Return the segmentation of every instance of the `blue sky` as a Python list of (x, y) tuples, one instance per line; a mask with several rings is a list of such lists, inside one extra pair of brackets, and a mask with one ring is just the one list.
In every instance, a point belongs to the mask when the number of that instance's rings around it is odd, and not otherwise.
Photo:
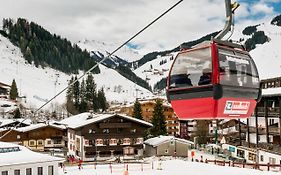
[[(77, 42), (85, 39), (90, 40), (96, 40), (109, 43), (122, 43), (174, 4), (180, 0), (96, 0), (81, 0), (77, 1), (63, 0), (4, 0), (0, 0), (0, 19), (5, 18), (25, 18), (30, 21), (34, 21), (51, 32), (65, 37), (73, 42)], [(188, 0), (184, 0), (181, 4), (130, 43), (130, 47), (139, 49), (144, 53), (153, 51), (173, 48), (184, 42), (200, 38), (205, 35), (223, 28), (225, 20), (225, 11), (224, 0), (198, 0), (194, 1)], [(245, 26), (258, 24), (262, 22), (269, 22), (272, 18), (281, 13), (281, 0), (237, 0), (241, 5), (237, 10), (235, 17), (236, 22), (236, 26)]]

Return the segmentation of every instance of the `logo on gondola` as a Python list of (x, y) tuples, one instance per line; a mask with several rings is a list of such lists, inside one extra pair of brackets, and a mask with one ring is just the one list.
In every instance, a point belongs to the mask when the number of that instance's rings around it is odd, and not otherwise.
[(247, 114), (250, 106), (250, 102), (240, 101), (226, 101), (225, 109), (224, 110), (224, 114)]

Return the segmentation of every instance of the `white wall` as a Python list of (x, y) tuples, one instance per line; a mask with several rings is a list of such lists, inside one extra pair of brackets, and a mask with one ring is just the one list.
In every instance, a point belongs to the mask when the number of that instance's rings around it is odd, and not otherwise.
[[(274, 162), (270, 162), (270, 157), (272, 161), (272, 158), (275, 158), (275, 164), (280, 164), (281, 162), (280, 163), (281, 159), (281, 155), (270, 153), (263, 150), (259, 150), (259, 163), (271, 163), (271, 164)], [(263, 155), (263, 160), (261, 160), (261, 158)]]
[(54, 174), (52, 175), (58, 175), (58, 166), (59, 162), (55, 161), (56, 162), (46, 162), (42, 163), (24, 164), (11, 165), (5, 166), (0, 166), (0, 174), (3, 171), (8, 171), (8, 175), (14, 175), (14, 170), (18, 170), (19, 168), (21, 175), (25, 175), (26, 173), (26, 169), (28, 168), (32, 168), (32, 175), (36, 175), (38, 174), (37, 169), (39, 167), (43, 167), (43, 175), (48, 175), (48, 166), (53, 166), (54, 170)]
[[(256, 144), (256, 133), (251, 133), (250, 136), (250, 143)], [(266, 143), (267, 142), (266, 137), (266, 135), (259, 135), (259, 141), (257, 142), (262, 143)], [(273, 142), (273, 136), (271, 135), (269, 135), (269, 141), (270, 143)], [(248, 143), (249, 138), (248, 140), (248, 135), (246, 135), (246, 140)]]

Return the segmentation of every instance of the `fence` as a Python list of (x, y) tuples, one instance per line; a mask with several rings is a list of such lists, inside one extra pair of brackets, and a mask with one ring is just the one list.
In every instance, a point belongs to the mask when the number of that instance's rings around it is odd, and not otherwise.
[(281, 171), (281, 164), (266, 164), (250, 163), (241, 163), (229, 161), (213, 160), (208, 160), (206, 159), (205, 163), (214, 163), (216, 165), (224, 166), (228, 166), (244, 168), (248, 168), (262, 170), (272, 171), (271, 170), (277, 171)]

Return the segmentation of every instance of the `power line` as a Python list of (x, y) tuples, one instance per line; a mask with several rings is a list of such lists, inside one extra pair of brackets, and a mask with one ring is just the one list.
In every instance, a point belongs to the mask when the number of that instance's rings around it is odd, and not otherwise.
[[(106, 57), (105, 56), (102, 60), (92, 67), (87, 71), (79, 77), (74, 81), (68, 85), (68, 86), (63, 89), (53, 97), (49, 100), (46, 102), (35, 111), (34, 110), (34, 115), (40, 110), (61, 94), (70, 87), (72, 86), (83, 77), (89, 73), (93, 70), (100, 64), (108, 58), (110, 57), (120, 49), (144, 31), (161, 18), (169, 12), (183, 1), (184, 0), (180, 0), (160, 15), (147, 25), (134, 35), (118, 47), (113, 51)], [(0, 140), (6, 136), (8, 134), (15, 128), (17, 127), (27, 119), (30, 117), (25, 117), (21, 122), (16, 125), (15, 126), (0, 137)]]

